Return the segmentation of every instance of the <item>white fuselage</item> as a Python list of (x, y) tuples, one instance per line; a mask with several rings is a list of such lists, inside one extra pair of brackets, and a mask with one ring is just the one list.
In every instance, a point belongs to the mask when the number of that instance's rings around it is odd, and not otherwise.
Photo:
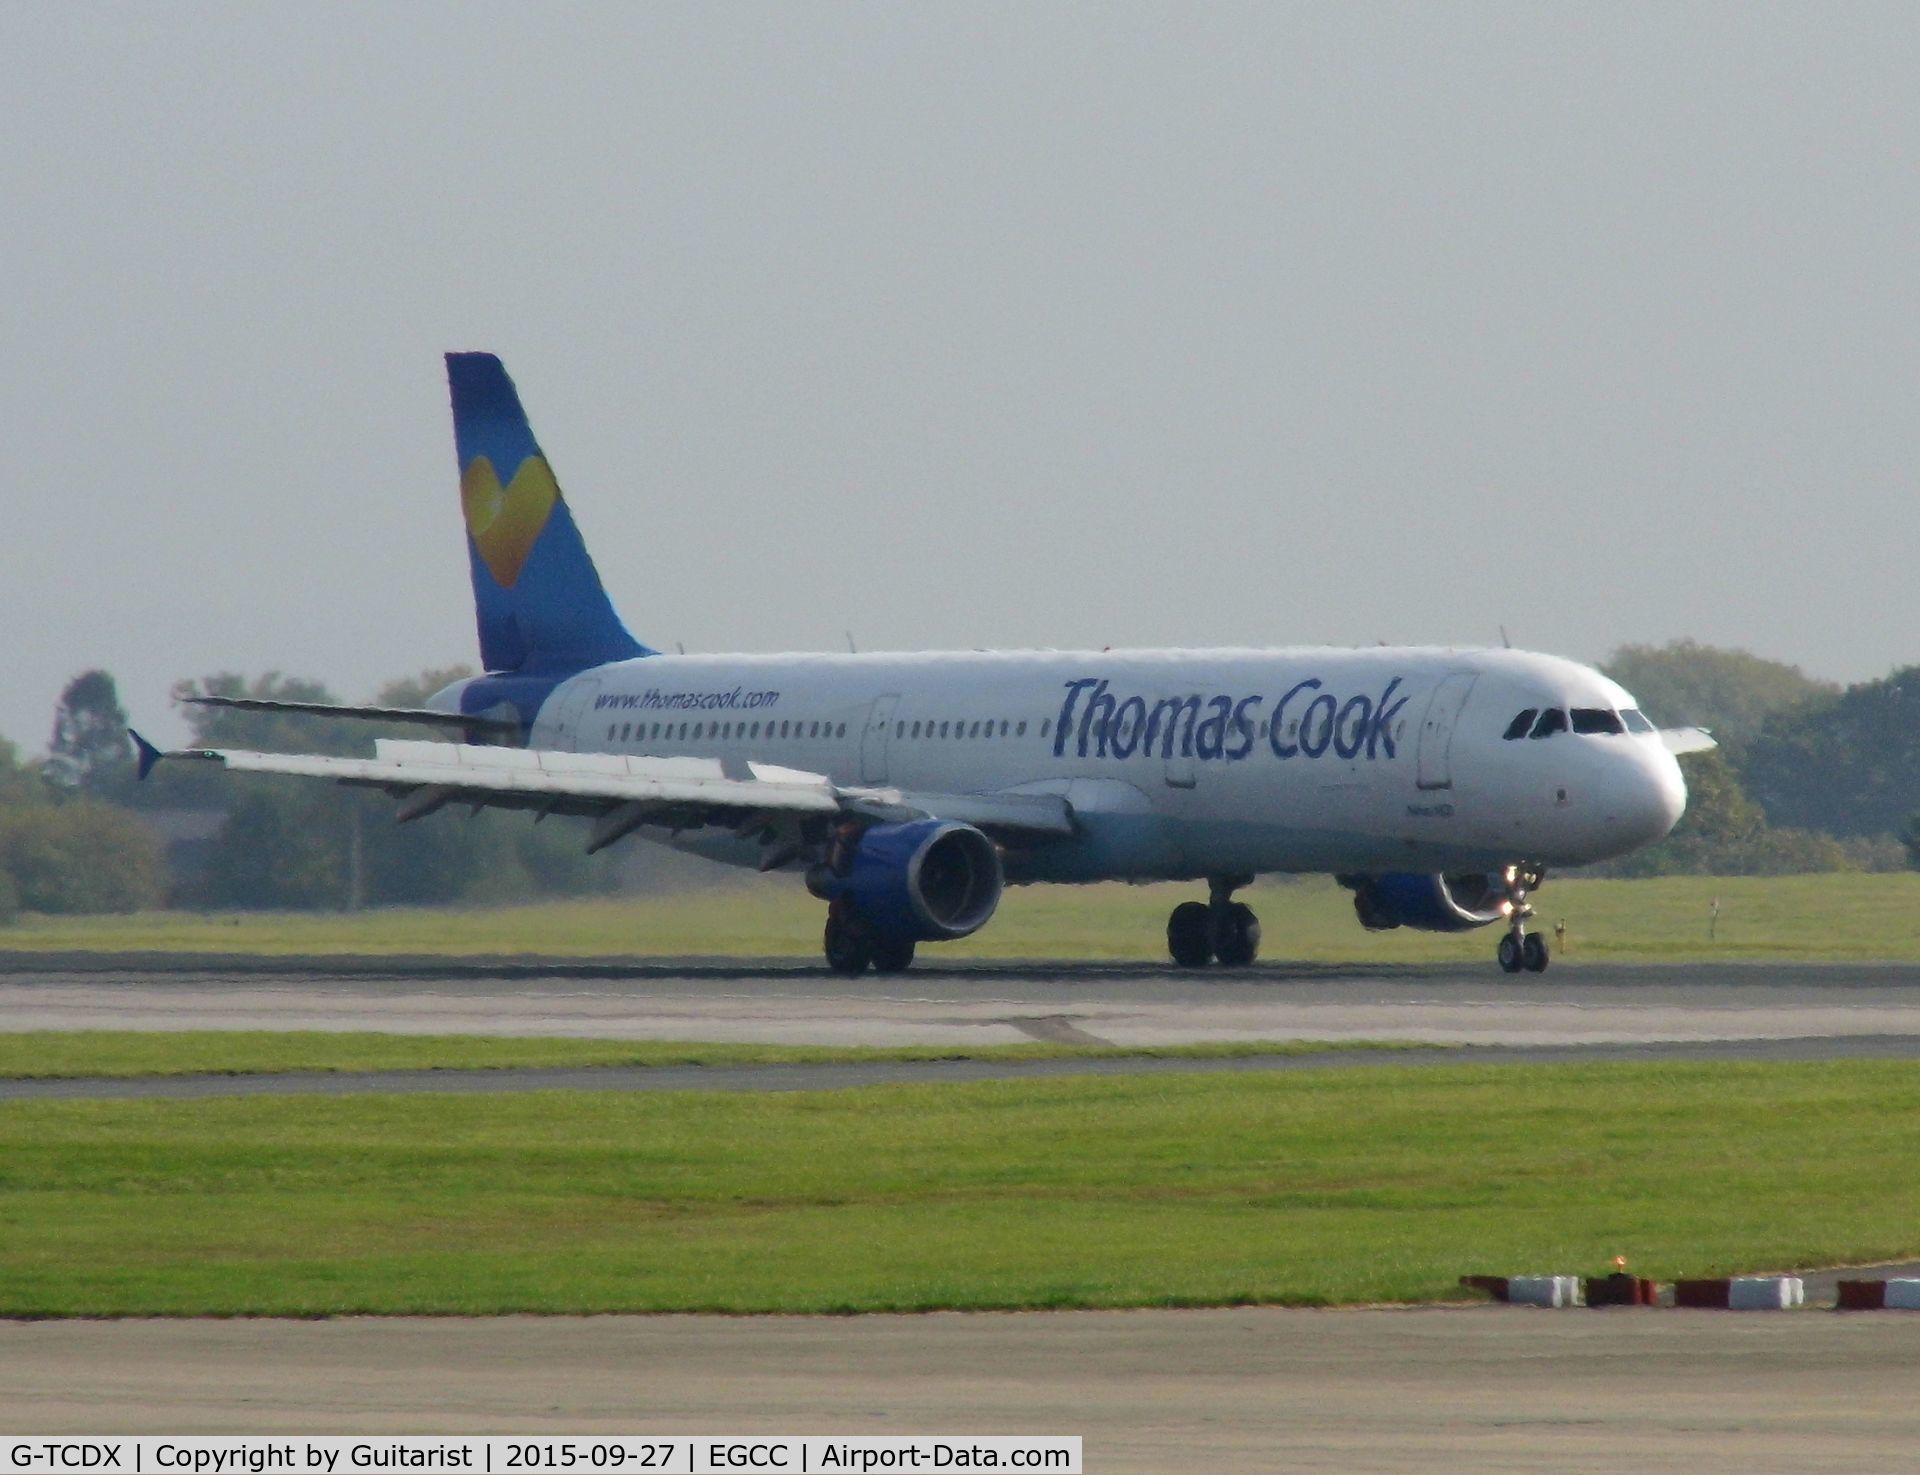
[[(1634, 698), (1595, 670), (1526, 651), (1386, 648), (834, 655), (651, 656), (596, 668), (560, 683), (541, 708), (529, 739), (533, 747), (760, 762), (825, 774), (836, 782), (924, 794), (1055, 793), (1068, 799), (1079, 835), (1008, 855), (1008, 880), (1164, 879), (1273, 872), (1427, 872), (1528, 862), (1559, 866), (1609, 859), (1664, 836), (1684, 809), (1685, 788), (1673, 757), (1633, 710)], [(1614, 714), (1629, 712), (1634, 729), (1505, 736), (1523, 710)], [(689, 833), (684, 843), (716, 858), (755, 864), (758, 845)]]

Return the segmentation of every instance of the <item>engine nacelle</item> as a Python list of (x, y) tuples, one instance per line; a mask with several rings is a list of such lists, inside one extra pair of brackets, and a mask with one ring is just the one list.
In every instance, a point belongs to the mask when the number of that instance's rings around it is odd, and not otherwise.
[(863, 921), (877, 932), (898, 940), (937, 941), (965, 937), (983, 926), (995, 912), (1005, 883), (998, 851), (984, 833), (970, 826), (952, 821), (922, 820), (868, 827), (853, 844), (851, 857), (836, 867), (817, 867), (807, 878), (808, 888), (823, 900), (846, 896)]
[(1402, 926), (1423, 930), (1448, 932), (1465, 931), (1506, 920), (1510, 911), (1504, 879), (1499, 873), (1468, 872), (1448, 874), (1393, 873), (1374, 876), (1342, 876), (1339, 881), (1353, 890), (1355, 911), (1362, 925), (1371, 930), (1387, 930)]

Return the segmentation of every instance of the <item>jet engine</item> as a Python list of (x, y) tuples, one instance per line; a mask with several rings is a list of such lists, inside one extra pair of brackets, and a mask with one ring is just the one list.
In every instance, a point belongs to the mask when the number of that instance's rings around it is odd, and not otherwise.
[(1397, 873), (1365, 876), (1340, 876), (1338, 880), (1353, 891), (1355, 911), (1361, 924), (1370, 930), (1386, 930), (1402, 926), (1421, 930), (1451, 932), (1464, 931), (1507, 920), (1511, 910), (1506, 879), (1499, 873), (1473, 872), (1442, 874)]
[(995, 912), (1004, 885), (998, 850), (982, 831), (961, 823), (930, 819), (870, 826), (840, 846), (828, 864), (816, 867), (806, 876), (809, 891), (827, 901), (844, 897), (867, 926), (884, 936), (901, 942), (950, 940), (966, 936), (981, 928)]

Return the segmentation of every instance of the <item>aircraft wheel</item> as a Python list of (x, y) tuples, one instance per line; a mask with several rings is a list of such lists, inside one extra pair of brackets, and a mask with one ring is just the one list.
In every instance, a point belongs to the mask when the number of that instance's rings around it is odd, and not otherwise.
[(1218, 916), (1213, 931), (1213, 951), (1221, 966), (1239, 967), (1251, 964), (1258, 955), (1261, 932), (1259, 921), (1251, 908), (1242, 903), (1234, 902), (1227, 905)]
[(835, 972), (848, 977), (857, 977), (865, 971), (873, 960), (873, 944), (864, 931), (852, 923), (830, 915), (826, 925), (824, 937), (824, 952), (829, 967)]
[(1497, 957), (1501, 969), (1509, 974), (1520, 972), (1523, 965), (1523, 943), (1511, 933), (1507, 933), (1500, 939), (1497, 949)]
[(876, 973), (889, 974), (903, 972), (912, 964), (915, 953), (915, 944), (913, 940), (894, 941), (883, 938), (876, 938), (871, 945), (871, 962)]
[(1209, 909), (1203, 902), (1189, 901), (1174, 908), (1167, 923), (1167, 938), (1169, 953), (1175, 963), (1184, 968), (1202, 968), (1211, 961), (1213, 950)]
[(1544, 936), (1536, 933), (1527, 935), (1524, 940), (1522, 950), (1522, 960), (1525, 970), (1536, 973), (1544, 972), (1549, 965), (1550, 955)]

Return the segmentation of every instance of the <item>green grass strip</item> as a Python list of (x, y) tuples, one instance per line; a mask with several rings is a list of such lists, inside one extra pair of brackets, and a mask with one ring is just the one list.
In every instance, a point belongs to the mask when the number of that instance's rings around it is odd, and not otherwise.
[(231, 1032), (43, 1031), (0, 1035), (0, 1078), (26, 1079), (163, 1077), (176, 1075), (530, 1068), (784, 1065), (963, 1060), (998, 1061), (1151, 1058), (1225, 1059), (1270, 1055), (1442, 1048), (1412, 1041), (1257, 1041), (1133, 1047), (1038, 1043), (883, 1047), (838, 1047), (765, 1044), (304, 1032)]
[[(708, 891), (615, 900), (553, 902), (491, 909), (383, 909), (347, 915), (146, 913), (121, 917), (28, 917), (0, 931), (0, 949), (395, 955), (462, 955), (819, 957), (823, 910), (790, 875), (771, 875)], [(1698, 959), (1920, 960), (1920, 872), (1733, 878), (1682, 876), (1633, 881), (1554, 876), (1536, 896), (1540, 927), (1551, 936), (1565, 923), (1565, 960), (1674, 961)], [(1173, 904), (1203, 894), (1191, 885), (1010, 888), (991, 924), (961, 942), (924, 947), (922, 958), (1165, 962), (1165, 920)], [(1452, 961), (1491, 964), (1492, 933), (1438, 934), (1400, 930), (1367, 934), (1356, 923), (1349, 894), (1326, 878), (1263, 881), (1242, 894), (1262, 917), (1267, 957), (1310, 962), (1417, 963)]]
[(1293, 1075), (1099, 1077), (781, 1094), (612, 1093), (11, 1103), (0, 1108), (0, 1315), (452, 1313), (665, 1311), (803, 1312), (1254, 1303), (1323, 1304), (1448, 1299), (1460, 1273), (1599, 1272), (1617, 1253), (1656, 1278), (1920, 1256), (1920, 1065), (1903, 1062), (1391, 1068)]

